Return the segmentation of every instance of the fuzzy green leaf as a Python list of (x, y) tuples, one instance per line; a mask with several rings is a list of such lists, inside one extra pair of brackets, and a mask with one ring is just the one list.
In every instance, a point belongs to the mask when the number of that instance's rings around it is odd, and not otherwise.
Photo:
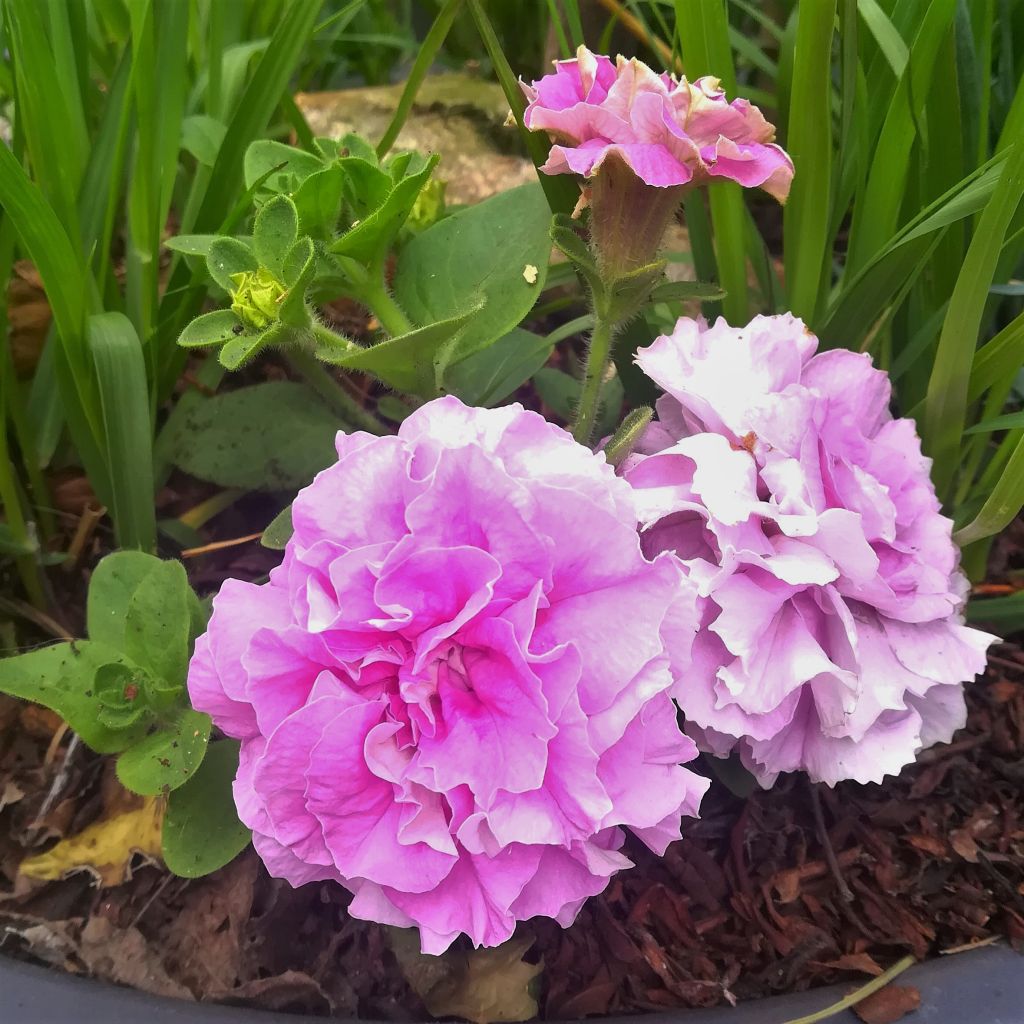
[(229, 293), (235, 289), (236, 285), (231, 279), (234, 274), (257, 271), (258, 267), (257, 259), (249, 247), (237, 239), (222, 235), (211, 242), (207, 256), (207, 267), (210, 275), (219, 286)]
[(540, 187), (532, 184), (507, 191), (448, 216), (408, 242), (400, 253), (394, 286), (396, 300), (415, 323), (434, 323), (456, 317), (485, 298), (485, 304), (461, 332), (451, 365), (488, 346), (518, 326), (534, 304), (544, 285), (551, 244), (549, 233), (550, 213)]
[(231, 310), (223, 309), (202, 314), (190, 322), (184, 329), (176, 342), (184, 348), (215, 346), (231, 341), (242, 333), (243, 329), (238, 317)]
[(116, 773), (119, 780), (126, 788), (141, 795), (155, 795), (171, 791), (183, 785), (198, 769), (205, 755), (211, 728), (211, 719), (207, 714), (184, 708), (164, 727), (140, 740), (122, 753), (116, 762)]
[(253, 243), (256, 257), (259, 264), (267, 268), (279, 279), (283, 279), (284, 256), (295, 242), (298, 235), (298, 213), (294, 202), (287, 195), (277, 195), (266, 202), (260, 209), (255, 218)]
[(94, 687), (95, 676), (100, 666), (121, 661), (121, 654), (103, 644), (87, 641), (74, 641), (50, 646), (24, 654), (0, 660), (0, 692), (40, 704), (61, 716), (89, 747), (101, 753), (112, 753), (122, 750), (138, 738), (140, 730), (111, 729), (100, 721), (101, 701)]
[(124, 653), (133, 663), (146, 669), (154, 677), (180, 692), (184, 688), (190, 651), (189, 639), (192, 625), (191, 593), (184, 567), (178, 561), (160, 561), (142, 578), (129, 600), (124, 623)]
[(170, 795), (162, 832), (162, 854), (167, 867), (179, 877), (194, 878), (209, 874), (233, 860), (251, 841), (251, 833), (238, 819), (232, 794), (232, 784), (238, 768), (239, 744), (232, 740), (221, 740), (210, 745), (203, 762), (191, 779)]
[(286, 381), (271, 381), (202, 399), (175, 423), (173, 432), (167, 435), (168, 452), (176, 464), (191, 475), (224, 486), (252, 490), (293, 491), (309, 482), (315, 474), (336, 459), (333, 440), (339, 426), (338, 419), (309, 387)]

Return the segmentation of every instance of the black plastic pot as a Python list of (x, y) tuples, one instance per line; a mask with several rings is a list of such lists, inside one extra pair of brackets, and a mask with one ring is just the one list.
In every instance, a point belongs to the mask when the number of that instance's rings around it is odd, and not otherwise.
[[(314, 1018), (169, 1000), (0, 957), (0, 1024), (72, 1024), (102, 1022), (108, 1024), (290, 1024)], [(905, 1018), (906, 1024), (1024, 1024), (1024, 960), (1005, 947), (992, 947), (934, 960), (907, 970), (894, 984), (917, 986), (921, 995), (921, 1009)], [(851, 986), (846, 985), (745, 1003), (734, 1009), (697, 1010), (624, 1018), (605, 1018), (605, 1024), (783, 1024), (827, 1007), (844, 996)], [(848, 1011), (829, 1019), (837, 1024), (856, 1024), (857, 1019)]]

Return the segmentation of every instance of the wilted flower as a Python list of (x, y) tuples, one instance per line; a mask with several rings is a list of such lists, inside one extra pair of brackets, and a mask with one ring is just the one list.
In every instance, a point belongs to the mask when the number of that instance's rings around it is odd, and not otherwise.
[(921, 748), (950, 738), (966, 719), (962, 683), (983, 670), (991, 635), (963, 626), (960, 613), (966, 591), (948, 518), (942, 517), (913, 421), (890, 416), (890, 382), (867, 356), (840, 349), (814, 355), (818, 341), (794, 316), (757, 317), (743, 329), (680, 318), (674, 331), (638, 353), (637, 362), (668, 393), (658, 402), (658, 419), (624, 469), (638, 496), (647, 553), (676, 552), (701, 593), (701, 629), (693, 648), (693, 666), (680, 677), (674, 693), (700, 746), (723, 756), (737, 745), (744, 761), (765, 786), (780, 772), (804, 770), (817, 782), (878, 781), (912, 761)]
[(601, 891), (628, 860), (621, 852), (624, 825), (657, 852), (679, 835), (681, 816), (695, 814), (707, 782), (681, 766), (697, 749), (679, 730), (668, 688), (686, 664), (695, 628), (695, 597), (674, 558), (647, 561), (641, 553), (631, 490), (604, 461), (553, 425), (517, 405), (487, 412), (449, 398), (429, 403), (404, 421), (398, 436), (337, 435), (338, 463), (321, 473), (293, 504), (294, 533), (282, 563), (263, 587), (229, 579), (216, 597), (208, 632), (198, 641), (188, 680), (192, 701), (243, 743), (234, 799), (270, 872), (297, 884), (317, 879), (337, 880), (354, 892), (353, 916), (420, 929), (425, 951), (441, 952), (462, 932), (483, 946), (502, 943), (520, 920), (542, 915), (569, 925), (587, 897)]
[(611, 155), (620, 158), (648, 186), (669, 187), (716, 177), (733, 180), (746, 187), (762, 187), (781, 202), (787, 198), (794, 168), (786, 152), (773, 143), (775, 132), (756, 106), (741, 98), (728, 102), (717, 78), (703, 77), (692, 83), (665, 73), (658, 74), (640, 60), (618, 57), (616, 63), (581, 46), (575, 58), (555, 62), (555, 72), (523, 88), (529, 102), (523, 118), (528, 129), (548, 131), (555, 141), (543, 170), (549, 174), (574, 173), (587, 177), (596, 176)]

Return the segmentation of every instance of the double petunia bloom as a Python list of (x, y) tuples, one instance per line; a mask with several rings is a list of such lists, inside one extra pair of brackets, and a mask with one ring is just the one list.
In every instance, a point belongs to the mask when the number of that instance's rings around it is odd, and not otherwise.
[(581, 46), (575, 59), (555, 62), (556, 72), (522, 88), (529, 102), (523, 120), (529, 130), (548, 132), (554, 143), (543, 169), (548, 174), (571, 173), (588, 178), (596, 176), (609, 158), (622, 160), (646, 185), (665, 188), (717, 178), (732, 180), (745, 187), (760, 187), (782, 202), (788, 196), (794, 165), (784, 150), (774, 144), (775, 130), (756, 106), (741, 98), (728, 102), (717, 78), (703, 77), (693, 82), (656, 72), (641, 61), (618, 56), (616, 63)]
[(333, 878), (353, 891), (352, 915), (420, 929), (424, 951), (441, 952), (462, 932), (481, 945), (497, 945), (510, 936), (517, 921), (540, 915), (570, 924), (586, 898), (604, 889), (613, 873), (632, 864), (622, 851), (625, 827), (658, 854), (679, 835), (682, 816), (695, 815), (708, 781), (681, 766), (696, 757), (696, 746), (679, 729), (669, 689), (687, 671), (696, 625), (696, 591), (671, 555), (648, 561), (641, 551), (631, 488), (597, 455), (539, 416), (514, 405), (498, 410), (470, 409), (451, 397), (430, 403), (405, 421), (396, 437), (338, 434), (338, 460), (298, 496), (293, 505), (294, 532), (282, 563), (262, 587), (229, 579), (217, 595), (208, 631), (198, 642), (188, 678), (192, 702), (243, 745), (234, 799), (270, 872), (296, 884)]
[(766, 787), (781, 772), (804, 770), (815, 782), (878, 781), (911, 762), (922, 747), (949, 740), (967, 718), (962, 683), (983, 670), (992, 636), (963, 625), (960, 612), (967, 590), (949, 520), (941, 513), (913, 421), (890, 416), (890, 381), (865, 355), (839, 349), (816, 354), (817, 340), (796, 317), (757, 317), (743, 329), (686, 319), (637, 355), (637, 363), (666, 393), (657, 404), (658, 416), (624, 469), (637, 497), (647, 554), (675, 553), (700, 591), (700, 627), (691, 665), (673, 691), (701, 748), (723, 756), (737, 747), (746, 765)]

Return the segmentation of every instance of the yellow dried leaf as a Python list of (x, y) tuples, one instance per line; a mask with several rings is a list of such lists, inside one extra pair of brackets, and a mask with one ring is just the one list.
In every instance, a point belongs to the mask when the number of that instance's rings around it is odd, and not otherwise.
[(543, 969), (543, 964), (526, 964), (521, 958), (533, 943), (532, 937), (517, 941), (510, 941), (496, 948), (475, 950), (465, 954), (448, 954), (452, 969), (450, 974), (435, 985), (424, 998), (426, 1008), (436, 1017), (460, 1017), (479, 1024), (527, 1021), (535, 1017), (538, 1011), (533, 982)]
[(95, 876), (101, 888), (120, 885), (131, 876), (131, 858), (137, 853), (152, 861), (159, 860), (161, 848), (161, 831), (165, 802), (158, 797), (134, 798), (125, 792), (126, 799), (111, 802), (102, 817), (78, 834), (62, 840), (46, 852), (27, 858), (21, 862), (19, 873), (33, 879), (53, 880), (84, 869)]

